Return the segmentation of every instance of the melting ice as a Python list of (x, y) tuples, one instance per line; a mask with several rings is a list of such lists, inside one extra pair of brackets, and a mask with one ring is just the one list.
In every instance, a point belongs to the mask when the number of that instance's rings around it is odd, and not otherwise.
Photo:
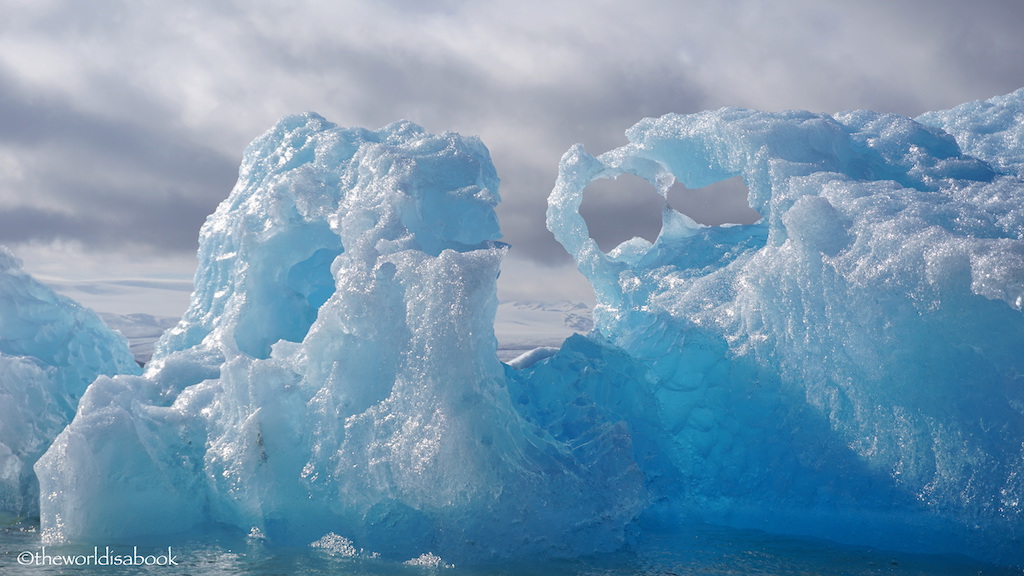
[[(565, 155), (549, 202), (548, 225), (595, 287), (595, 330), (515, 368), (498, 362), (494, 334), (495, 282), (503, 252), (494, 211), (499, 180), (481, 142), (400, 122), (377, 131), (340, 128), (313, 114), (286, 118), (247, 148), (237, 186), (202, 229), (195, 295), (182, 322), (163, 337), (144, 375), (101, 376), (84, 392), (76, 416), (38, 463), (41, 526), (48, 541), (82, 542), (194, 530), (216, 522), (284, 544), (335, 541), (385, 557), (462, 563), (520, 556), (574, 556), (618, 548), (651, 532), (702, 521), (914, 551), (953, 551), (1007, 564), (1024, 565), (1024, 181), (1024, 91), (915, 119), (865, 112), (828, 115), (731, 109), (643, 120), (627, 132), (630, 144), (594, 158), (577, 145)], [(678, 179), (691, 189), (741, 175), (763, 220), (750, 226), (702, 227), (665, 204), (663, 231), (654, 244), (635, 238), (604, 254), (591, 239), (578, 209), (587, 183), (625, 173), (641, 176), (663, 193)]]

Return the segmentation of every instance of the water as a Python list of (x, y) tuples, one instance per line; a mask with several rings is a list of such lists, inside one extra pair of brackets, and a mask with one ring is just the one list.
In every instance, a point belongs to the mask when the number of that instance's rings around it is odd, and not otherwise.
[[(437, 574), (448, 576), (595, 576), (658, 575), (724, 576), (728, 575), (913, 576), (1021, 575), (1024, 571), (978, 563), (959, 556), (919, 555), (900, 554), (860, 547), (842, 546), (827, 542), (770, 535), (760, 532), (701, 525), (685, 532), (647, 536), (642, 544), (619, 554), (566, 561), (522, 562), (475, 567), (463, 567), (428, 561), (417, 567), (369, 556), (345, 557), (343, 552), (312, 548), (284, 548), (272, 546), (259, 539), (225, 533), (205, 534), (202, 541), (177, 540), (169, 545), (150, 541), (133, 544), (110, 544), (108, 558), (130, 556), (165, 564), (172, 559), (175, 565), (129, 566), (56, 566), (53, 557), (94, 557), (94, 546), (46, 546), (47, 561), (42, 559), (43, 548), (37, 526), (24, 524), (0, 529), (0, 575), (136, 575), (182, 576), (191, 575), (387, 576)], [(107, 546), (98, 546), (98, 557), (104, 557)]]

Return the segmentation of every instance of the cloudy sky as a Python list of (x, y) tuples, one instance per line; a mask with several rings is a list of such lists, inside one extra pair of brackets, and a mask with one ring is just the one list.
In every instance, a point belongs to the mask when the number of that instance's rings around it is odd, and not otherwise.
[[(1024, 3), (1013, 0), (705, 1), (515, 0), (511, 1), (321, 0), (0, 0), (0, 243), (10, 247), (32, 273), (103, 311), (180, 314), (186, 304), (200, 225), (232, 188), (243, 147), (285, 114), (313, 110), (340, 125), (376, 128), (405, 117), (434, 132), (452, 130), (480, 136), (490, 150), (502, 181), (499, 215), (510, 251), (499, 292), (503, 299), (591, 299), (588, 288), (544, 226), (545, 200), (553, 185), (560, 156), (577, 141), (596, 154), (625, 143), (624, 130), (645, 116), (737, 106), (769, 110), (798, 109), (826, 112), (863, 108), (910, 115), (1009, 92), (1024, 85)], [(585, 212), (596, 239), (605, 243), (657, 231), (658, 203), (651, 192), (620, 189), (589, 194)], [(705, 202), (695, 208), (705, 218), (733, 218)]]

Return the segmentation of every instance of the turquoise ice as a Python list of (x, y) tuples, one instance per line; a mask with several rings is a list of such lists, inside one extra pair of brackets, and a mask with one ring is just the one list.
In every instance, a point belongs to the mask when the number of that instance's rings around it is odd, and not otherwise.
[(0, 516), (32, 517), (38, 514), (38, 486), (33, 466), (57, 435), (72, 420), (78, 402), (86, 388), (99, 374), (140, 373), (122, 335), (109, 329), (96, 314), (67, 298), (57, 294), (24, 271), (21, 264), (6, 248), (0, 247)]
[[(620, 549), (650, 533), (706, 522), (918, 552), (961, 552), (983, 560), (1024, 565), (1024, 157), (1024, 91), (915, 119), (862, 111), (832, 115), (731, 109), (642, 120), (627, 132), (629, 145), (594, 157), (577, 145), (565, 155), (549, 202), (548, 225), (596, 289), (595, 330), (513, 367), (498, 362), (493, 327), (496, 279), (505, 250), (495, 213), (499, 181), (482, 142), (450, 133), (433, 135), (406, 121), (372, 131), (340, 128), (313, 114), (285, 118), (247, 149), (235, 189), (202, 228), (195, 294), (182, 322), (163, 337), (145, 374), (100, 377), (84, 392), (75, 418), (38, 463), (41, 524), (47, 541), (100, 542), (225, 525), (277, 544), (343, 545), (345, 552), (461, 564), (501, 558), (570, 557)], [(626, 173), (641, 176), (663, 193), (677, 180), (692, 189), (740, 175), (762, 220), (752, 225), (705, 227), (665, 205), (662, 233), (654, 243), (635, 238), (604, 254), (590, 237), (578, 209), (588, 183)]]
[[(547, 215), (550, 229), (574, 257), (597, 291), (596, 338), (618, 347), (647, 368), (637, 386), (652, 397), (657, 409), (622, 415), (630, 424), (660, 431), (646, 477), (671, 525), (691, 518), (909, 550), (956, 551), (1012, 563), (1024, 561), (1024, 277), (1024, 185), (1022, 181), (1024, 91), (918, 119), (860, 111), (831, 116), (801, 112), (770, 113), (733, 109), (643, 120), (627, 132), (630, 144), (594, 158), (577, 145), (564, 156)], [(578, 208), (587, 183), (625, 173), (643, 177), (663, 193), (677, 179), (692, 189), (740, 175), (749, 188), (749, 202), (763, 217), (750, 226), (703, 227), (665, 205), (662, 233), (653, 244), (637, 238), (603, 254), (589, 235)], [(536, 370), (565, 376), (555, 359)]]
[(313, 114), (286, 118), (248, 147), (235, 190), (202, 227), (195, 293), (183, 320), (160, 341), (144, 375), (98, 379), (85, 393), (78, 414), (40, 464), (43, 536), (50, 541), (116, 541), (137, 535), (191, 531), (218, 522), (278, 543), (307, 545), (332, 535), (371, 553), (406, 561), (430, 554), (461, 562), (529, 555), (571, 555), (621, 547), (627, 526), (646, 503), (642, 477), (630, 454), (628, 431), (620, 425), (595, 426), (575, 443), (555, 437), (523, 418), (510, 398), (493, 331), (499, 265), (506, 250), (493, 209), (498, 201), (498, 177), (481, 141), (453, 134), (431, 135), (409, 122), (396, 123), (377, 131), (341, 128)]

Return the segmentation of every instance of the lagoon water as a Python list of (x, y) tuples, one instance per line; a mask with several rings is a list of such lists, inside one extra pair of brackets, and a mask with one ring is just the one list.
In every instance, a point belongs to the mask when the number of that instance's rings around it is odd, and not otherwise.
[[(720, 576), (728, 575), (905, 576), (1015, 575), (1023, 571), (981, 563), (957, 555), (914, 555), (768, 534), (763, 532), (703, 525), (681, 532), (646, 535), (643, 544), (622, 552), (568, 561), (521, 562), (455, 567), (435, 558), (413, 565), (375, 558), (346, 556), (346, 551), (309, 547), (275, 547), (260, 540), (231, 533), (205, 534), (202, 540), (179, 540), (165, 537), (159, 542), (140, 538), (136, 543), (110, 543), (110, 556), (135, 554), (164, 562), (170, 544), (175, 566), (60, 566), (48, 559), (49, 565), (36, 564), (44, 549), (37, 526), (24, 524), (0, 529), (0, 574), (13, 576), (79, 574), (104, 576), (146, 574), (165, 576), (205, 575), (297, 576), (404, 575), (441, 574), (447, 576), (586, 576), (665, 575)], [(94, 546), (45, 546), (48, 557), (94, 556)], [(100, 557), (107, 546), (100, 546)]]

